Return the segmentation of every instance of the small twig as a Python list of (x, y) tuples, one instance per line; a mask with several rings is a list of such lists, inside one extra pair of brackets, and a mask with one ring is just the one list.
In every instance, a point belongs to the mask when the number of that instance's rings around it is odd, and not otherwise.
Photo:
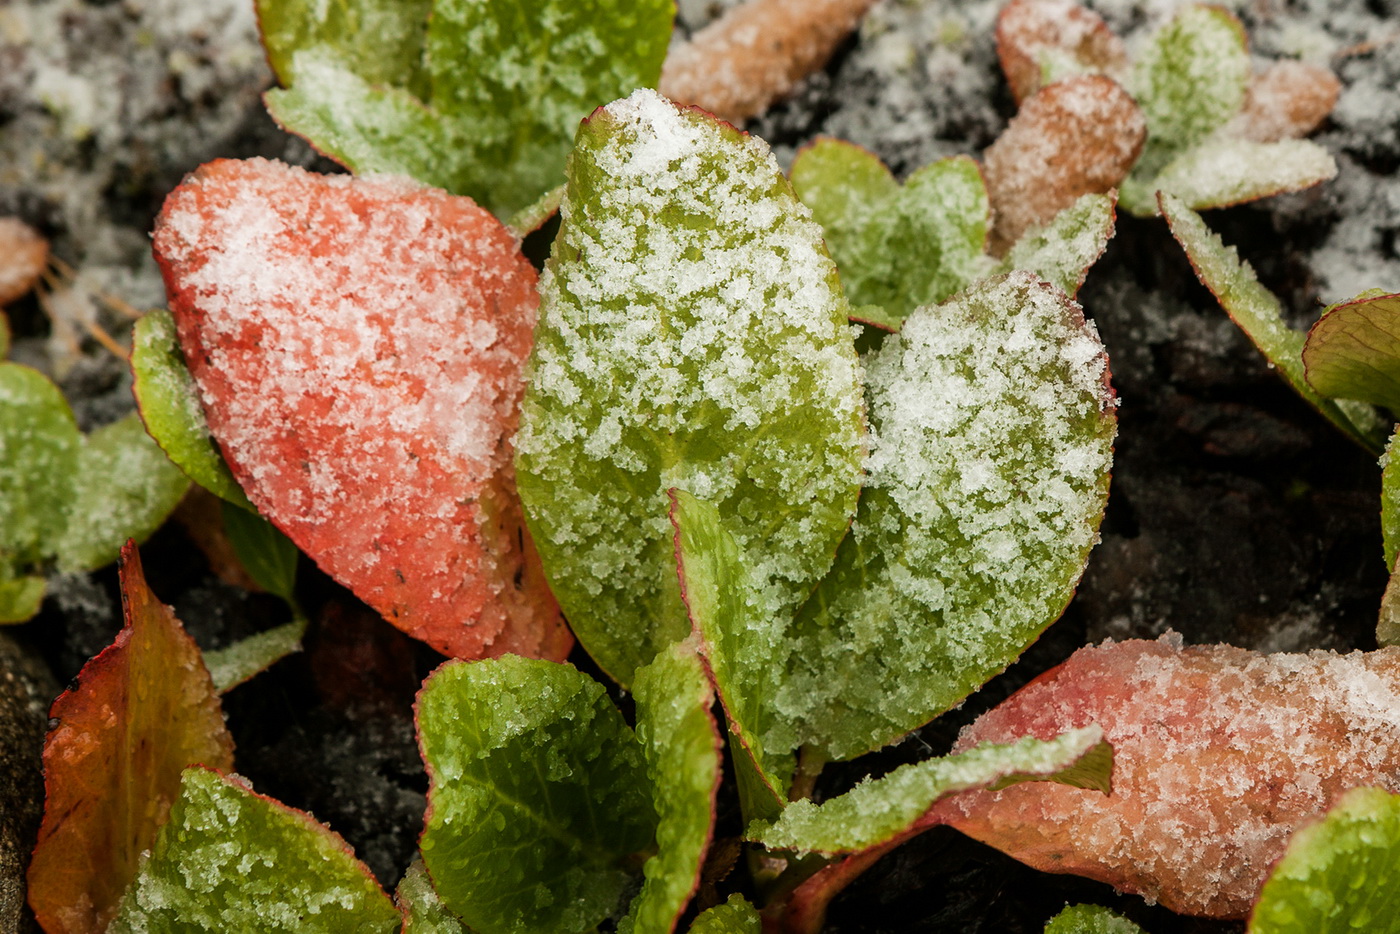
[(674, 50), (664, 64), (659, 90), (678, 103), (693, 104), (735, 123), (759, 114), (792, 91), (803, 78), (824, 66), (841, 41), (853, 30), (875, 0), (748, 0), (697, 33), (689, 42)]

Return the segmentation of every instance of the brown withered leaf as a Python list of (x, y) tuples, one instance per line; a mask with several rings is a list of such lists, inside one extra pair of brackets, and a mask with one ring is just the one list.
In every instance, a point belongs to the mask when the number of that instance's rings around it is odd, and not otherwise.
[(1064, 71), (1105, 74), (1116, 78), (1127, 69), (1127, 54), (1123, 42), (1097, 14), (1070, 0), (1012, 0), (999, 14), (996, 31), (997, 48), (1002, 67), (1017, 103), (1037, 92), (1043, 85), (1046, 65), (1053, 72)]
[(1055, 82), (1026, 99), (1017, 115), (984, 155), (984, 175), (995, 218), (990, 250), (999, 256), (1029, 228), (1046, 223), (1084, 194), (1108, 192), (1120, 183), (1134, 164), (1145, 141), (1146, 125), (1142, 113), (1130, 95), (1112, 79), (1097, 75), (1079, 75)]
[(134, 543), (124, 547), (120, 572), (125, 624), (112, 644), (81, 670), (75, 687), (57, 698), (51, 711), (53, 726), (44, 747), (46, 810), (28, 876), (30, 904), (47, 934), (92, 934), (107, 927), (129, 882), (135, 877), (141, 853), (151, 847), (179, 792), (182, 769), (196, 763), (223, 770), (233, 769), (233, 747), (212, 682), (199, 651), (168, 607), (161, 604), (147, 587)]

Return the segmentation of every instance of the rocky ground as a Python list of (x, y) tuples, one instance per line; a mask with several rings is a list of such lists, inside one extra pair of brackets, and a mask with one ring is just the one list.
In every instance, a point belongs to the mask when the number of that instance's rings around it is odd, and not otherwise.
[[(1126, 219), (1079, 297), (1104, 336), (1122, 403), (1112, 497), (1100, 544), (1070, 612), (1015, 667), (966, 705), (880, 757), (880, 769), (946, 749), (960, 725), (1086, 642), (1180, 631), (1189, 642), (1223, 641), (1270, 651), (1370, 647), (1385, 573), (1380, 554), (1377, 465), (1295, 398), (1201, 288), (1161, 221)], [(129, 325), (99, 294), (145, 309), (164, 301), (146, 236), (162, 198), (184, 173), (213, 157), (262, 155), (329, 169), (302, 141), (282, 134), (263, 113), (258, 95), (270, 80), (257, 43), (250, 5), (238, 0), (193, 4), (170, 0), (14, 0), (0, 7), (0, 215), (18, 215), (44, 232), (76, 275), (53, 292), (52, 316), (31, 300), (11, 309), (15, 358), (58, 377), (86, 429), (118, 417), (130, 403), (125, 366), (84, 336), (90, 322), (116, 332)], [(321, 619), (304, 652), (225, 698), (241, 771), (262, 791), (312, 811), (347, 837), (384, 881), (393, 884), (412, 852), (425, 790), (407, 706), (418, 683), (438, 659), (366, 613), (345, 593), (307, 569), (304, 582)], [(1345, 84), (1334, 115), (1316, 137), (1339, 160), (1341, 175), (1317, 189), (1208, 215), (1208, 222), (1249, 259), (1300, 326), (1314, 320), (1320, 306), (1370, 288), (1400, 289), (1400, 2), (1394, 0), (1236, 0), (1258, 54), (1328, 63)], [(1001, 130), (1014, 107), (995, 62), (991, 31), (999, 3), (884, 0), (827, 70), (751, 127), (786, 158), (815, 134), (838, 136), (868, 146), (902, 174), (943, 155), (980, 152)], [(1080, 879), (1041, 875), (946, 830), (910, 842), (864, 876), (832, 905), (831, 931), (1035, 932), (1067, 901), (1097, 901), (1122, 909), (1151, 932), (1239, 930), (1240, 926), (1183, 919)], [(179, 523), (171, 523), (144, 548), (152, 585), (208, 648), (281, 621), (277, 603), (222, 583), (211, 573)], [(109, 641), (121, 622), (112, 571), (60, 582), (37, 620), (11, 632), (29, 658), (41, 657), (61, 683)], [(45, 687), (0, 688), (0, 766), (0, 790), (33, 788), (32, 741)], [(1174, 0), (1109, 0), (1090, 4), (1126, 35), (1175, 6)], [(32, 832), (31, 815), (0, 828), (0, 862), (15, 867), (13, 835)], [(722, 3), (681, 3), (683, 24), (698, 25)], [(859, 777), (851, 768), (832, 768), (822, 785), (833, 792)], [(738, 831), (732, 809), (721, 833)]]

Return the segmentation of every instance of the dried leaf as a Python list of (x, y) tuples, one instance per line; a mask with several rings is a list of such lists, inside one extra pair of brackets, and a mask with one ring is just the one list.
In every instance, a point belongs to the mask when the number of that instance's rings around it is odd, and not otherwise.
[(1039, 869), (1085, 875), (1161, 902), (1176, 912), (1244, 918), (1293, 831), (1321, 812), (1348, 788), (1370, 784), (1400, 789), (1400, 648), (1353, 654), (1263, 655), (1227, 646), (1181, 647), (1178, 636), (1153, 642), (1135, 641), (1084, 648), (964, 730), (956, 749), (1032, 736), (1044, 739), (1096, 722), (1115, 751), (1113, 794), (1107, 797), (1059, 785), (1024, 784), (996, 792), (968, 792), (939, 802), (930, 815)]
[(805, 77), (823, 67), (844, 38), (849, 35), (875, 0), (749, 0), (726, 11), (721, 17), (667, 55), (658, 86), (663, 94), (679, 103), (695, 105), (735, 124), (764, 112), (773, 103), (787, 96)]
[(1120, 80), (1127, 67), (1127, 52), (1122, 42), (1098, 15), (1072, 0), (1013, 0), (1002, 9), (997, 21), (996, 42), (1002, 68), (1018, 103), (1050, 83), (1073, 74), (1103, 74)]
[(49, 243), (32, 228), (17, 218), (0, 216), (0, 306), (7, 305), (28, 293), (34, 286), (46, 267), (49, 253)]
[(570, 643), (525, 534), (513, 488), (511, 445), (536, 309), (535, 275), (511, 234), (474, 203), (402, 180), (319, 176), (263, 160), (214, 162), (200, 169), (169, 197), (154, 237), (185, 355), (205, 401), (209, 424), (240, 484), (260, 511), (324, 569), (406, 632), (449, 654), (472, 658), (509, 652), (563, 658)]
[(29, 871), (29, 900), (43, 928), (51, 934), (96, 934), (112, 919), (125, 889), (136, 875), (141, 854), (151, 848), (179, 792), (181, 771), (193, 763), (231, 769), (233, 748), (210, 677), (195, 645), (168, 608), (160, 604), (146, 586), (135, 546), (126, 546), (121, 571), (125, 625), (114, 643), (83, 668), (74, 687), (56, 700), (50, 716), (57, 723), (48, 734), (44, 751), (46, 804), (44, 820)]
[(1084, 194), (1105, 193), (1119, 185), (1137, 161), (1147, 132), (1144, 118), (1133, 98), (1115, 82), (1104, 76), (1079, 76), (1057, 81), (1028, 98), (1001, 136), (985, 151), (984, 174), (995, 218), (991, 249), (999, 257), (1031, 227), (1045, 225)]
[(1243, 108), (1226, 126), (1223, 132), (1228, 136), (1260, 142), (1302, 138), (1317, 128), (1330, 114), (1340, 94), (1341, 82), (1330, 70), (1322, 66), (1299, 61), (1286, 60), (1272, 63), (1262, 72), (1253, 76), (1249, 84)]

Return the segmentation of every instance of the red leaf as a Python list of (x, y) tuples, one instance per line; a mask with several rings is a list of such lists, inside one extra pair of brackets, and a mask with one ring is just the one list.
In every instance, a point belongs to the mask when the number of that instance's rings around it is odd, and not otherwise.
[(997, 51), (1005, 74), (1014, 96), (1018, 103), (1042, 88), (1042, 62), (1048, 54), (1071, 60), (1084, 70), (1117, 78), (1127, 71), (1127, 54), (1123, 43), (1097, 14), (1070, 0), (1013, 0), (999, 13), (996, 30)]
[(516, 653), (561, 660), (571, 644), (528, 538), (514, 486), (512, 444), (537, 306), (536, 276), (511, 233), (476, 203), (399, 178), (320, 176), (265, 160), (221, 161), (203, 166), (169, 196), (156, 226), (155, 243), (187, 361), (201, 391), (211, 429), (249, 498), (309, 556), (398, 627), (450, 655), (471, 658)]
[(1115, 753), (1112, 795), (1045, 783), (1027, 783), (995, 792), (967, 792), (935, 805), (922, 824), (947, 823), (1041, 870), (1082, 874), (1159, 901), (1177, 912), (1243, 919), (1295, 828), (1323, 812), (1342, 791), (1366, 784), (1400, 792), (1400, 648), (1345, 655), (1326, 653), (1264, 655), (1228, 646), (1181, 647), (1178, 639), (1132, 641), (1082, 649), (974, 723), (959, 739), (958, 749), (1030, 735), (1046, 740), (1072, 727), (1100, 723)]
[(122, 554), (121, 581), (126, 625), (111, 645), (82, 668), (75, 687), (56, 699), (50, 717), (57, 722), (47, 737), (44, 752), (46, 810), (28, 876), (30, 904), (47, 934), (87, 934), (105, 929), (128, 883), (135, 877), (141, 852), (150, 848), (179, 791), (181, 770), (194, 763), (228, 771), (233, 767), (233, 747), (210, 676), (197, 647), (168, 608), (158, 602), (145, 583), (135, 545), (128, 543)]

